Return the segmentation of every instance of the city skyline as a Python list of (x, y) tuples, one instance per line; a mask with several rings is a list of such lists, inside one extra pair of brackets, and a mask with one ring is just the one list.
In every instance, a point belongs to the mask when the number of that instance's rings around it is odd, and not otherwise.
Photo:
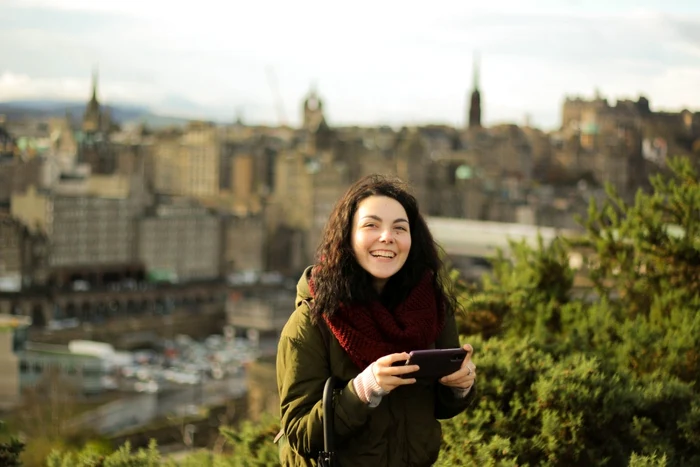
[[(356, 2), (348, 12), (311, 0), (294, 3), (261, 2), (236, 9), (235, 5), (222, 7), (209, 0), (201, 0), (196, 6), (151, 2), (63, 0), (7, 0), (0, 8), (0, 41), (14, 46), (3, 50), (0, 71), (0, 101), (38, 99), (88, 100), (92, 70), (97, 66), (100, 76), (99, 99), (106, 104), (140, 104), (162, 114), (233, 120), (237, 114), (252, 123), (299, 125), (301, 100), (314, 84), (325, 103), (325, 112), (330, 124), (388, 125), (434, 123), (464, 126), (473, 79), (473, 53), (479, 52), (483, 121), (487, 125), (503, 122), (522, 123), (529, 114), (532, 125), (548, 129), (559, 125), (562, 101), (568, 96), (594, 97), (596, 90), (611, 100), (648, 96), (654, 110), (700, 110), (700, 5), (685, 0), (669, 4), (657, 1), (629, 2), (558, 2), (543, 0), (524, 6), (509, 0), (478, 7), (447, 1), (434, 2), (429, 11), (398, 2)], [(283, 113), (275, 96), (281, 96)]]

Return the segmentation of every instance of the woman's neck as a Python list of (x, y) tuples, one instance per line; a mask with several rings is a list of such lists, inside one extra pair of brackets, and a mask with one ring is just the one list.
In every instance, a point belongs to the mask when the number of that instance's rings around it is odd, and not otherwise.
[(388, 279), (373, 279), (372, 285), (378, 295), (381, 295), (387, 282), (388, 282)]

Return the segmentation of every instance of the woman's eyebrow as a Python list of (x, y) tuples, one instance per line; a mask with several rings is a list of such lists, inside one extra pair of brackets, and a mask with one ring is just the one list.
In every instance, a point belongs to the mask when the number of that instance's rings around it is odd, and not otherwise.
[[(380, 222), (382, 221), (381, 217), (380, 217), (376, 215), (366, 215), (361, 218), (361, 220), (367, 219), (371, 219), (376, 220)], [(407, 219), (401, 218), (398, 218), (392, 222), (394, 223), (398, 223), (402, 222), (409, 223)]]

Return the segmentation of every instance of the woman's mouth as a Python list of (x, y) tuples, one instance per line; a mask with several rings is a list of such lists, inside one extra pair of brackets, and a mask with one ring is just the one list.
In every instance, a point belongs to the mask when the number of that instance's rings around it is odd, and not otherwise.
[(379, 250), (375, 251), (370, 251), (371, 256), (375, 257), (376, 258), (382, 258), (391, 259), (395, 257), (396, 253), (390, 251), (384, 250)]

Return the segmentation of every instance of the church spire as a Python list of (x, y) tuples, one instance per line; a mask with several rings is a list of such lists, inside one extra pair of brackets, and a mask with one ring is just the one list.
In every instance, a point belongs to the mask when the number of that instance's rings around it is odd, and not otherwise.
[(96, 66), (93, 71), (92, 78), (92, 93), (91, 100), (96, 101), (97, 101), (97, 95), (98, 75), (98, 71)]
[(479, 59), (478, 54), (476, 51), (474, 55), (473, 72), (473, 89), (471, 94), (468, 118), (468, 124), (469, 128), (481, 127), (481, 103), (479, 85)]
[(88, 133), (97, 131), (101, 129), (103, 125), (103, 117), (99, 102), (97, 99), (97, 93), (98, 75), (96, 67), (93, 71), (92, 80), (92, 95), (90, 100), (87, 104), (83, 117), (83, 126), (82, 124), (83, 131)]

